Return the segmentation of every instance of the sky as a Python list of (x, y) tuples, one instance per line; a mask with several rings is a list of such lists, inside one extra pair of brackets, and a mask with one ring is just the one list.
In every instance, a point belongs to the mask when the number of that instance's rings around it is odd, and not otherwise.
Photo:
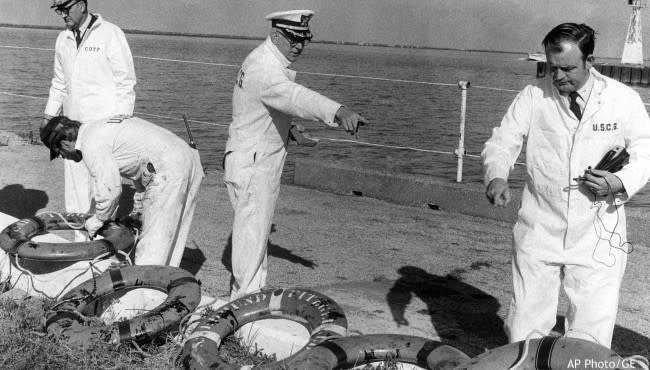
[[(631, 12), (626, 0), (305, 0), (301, 1), (291, 0), (89, 0), (89, 8), (124, 29), (260, 37), (265, 37), (270, 24), (263, 17), (273, 11), (295, 9), (310, 9), (316, 12), (310, 24), (316, 40), (379, 43), (393, 45), (414, 45), (444, 48), (525, 52), (541, 51), (540, 41), (552, 27), (563, 22), (585, 22), (598, 31), (595, 56), (620, 58)], [(61, 19), (49, 7), (52, 0), (0, 0), (0, 23), (54, 26), (62, 25)], [(650, 41), (649, 9), (644, 9), (642, 20), (646, 26), (643, 33), (646, 43)]]

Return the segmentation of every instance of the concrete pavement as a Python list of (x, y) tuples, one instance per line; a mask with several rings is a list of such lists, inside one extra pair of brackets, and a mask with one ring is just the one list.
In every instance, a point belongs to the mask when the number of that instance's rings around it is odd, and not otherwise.
[[(346, 313), (352, 333), (400, 333), (445, 339), (470, 356), (504, 344), (506, 339), (501, 329), (509, 301), (511, 281), (510, 273), (511, 224), (452, 212), (397, 205), (365, 197), (338, 195), (292, 186), (283, 186), (277, 206), (273, 229), (269, 242), (269, 284), (278, 287), (306, 287), (322, 292), (338, 302)], [(225, 188), (221, 183), (222, 173), (210, 172), (203, 182), (194, 221), (181, 267), (193, 272), (202, 282), (203, 295), (225, 298), (228, 293), (230, 235), (232, 212)], [(61, 161), (48, 162), (44, 146), (0, 147), (2, 170), (0, 174), (0, 211), (19, 217), (42, 209), (63, 210)], [(650, 347), (650, 301), (644, 294), (650, 281), (645, 264), (649, 250), (645, 240), (639, 240), (631, 257), (621, 295), (618, 323), (614, 337), (614, 350), (631, 354), (646, 353)], [(15, 200), (30, 195), (21, 208), (15, 209)], [(562, 299), (558, 315), (561, 323), (567, 303)]]

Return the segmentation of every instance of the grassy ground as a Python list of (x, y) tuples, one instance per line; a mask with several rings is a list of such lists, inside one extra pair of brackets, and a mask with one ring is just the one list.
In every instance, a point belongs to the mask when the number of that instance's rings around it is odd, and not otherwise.
[[(142, 345), (124, 344), (117, 346), (98, 344), (84, 350), (71, 348), (51, 338), (43, 331), (44, 323), (44, 313), (55, 302), (36, 298), (19, 299), (0, 298), (0, 361), (0, 369), (11, 369), (15, 370), (28, 369), (181, 369), (175, 362), (181, 348), (169, 336), (160, 338), (156, 342)], [(273, 362), (275, 358), (256, 351), (252, 353), (231, 335), (225, 340), (220, 349), (220, 354), (225, 361), (232, 364), (247, 365), (256, 365)]]
[[(170, 336), (159, 338), (156, 342), (142, 345), (130, 344), (123, 344), (116, 347), (108, 344), (96, 344), (84, 350), (72, 348), (56, 340), (43, 331), (44, 323), (44, 313), (53, 305), (54, 301), (35, 298), (18, 298), (0, 297), (0, 361), (0, 369), (24, 370), (55, 369), (130, 369), (179, 369), (183, 368), (176, 361), (181, 349)], [(220, 355), (225, 362), (230, 364), (258, 366), (275, 362), (275, 356), (269, 356), (256, 349), (252, 349), (233, 336), (228, 336), (220, 346)], [(404, 367), (393, 359), (388, 359), (382, 362), (370, 364), (357, 368), (363, 370), (398, 370)]]

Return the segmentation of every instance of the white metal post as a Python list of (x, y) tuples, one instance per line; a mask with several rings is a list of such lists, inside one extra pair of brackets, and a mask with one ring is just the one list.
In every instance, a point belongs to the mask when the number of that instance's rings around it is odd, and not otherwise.
[(454, 151), (457, 156), (458, 163), (457, 166), (457, 173), (456, 182), (462, 182), (463, 162), (463, 157), (465, 153), (464, 145), (465, 129), (466, 108), (467, 90), (470, 85), (470, 81), (459, 81), (458, 85), (461, 90), (461, 103), (460, 128), (458, 148)]

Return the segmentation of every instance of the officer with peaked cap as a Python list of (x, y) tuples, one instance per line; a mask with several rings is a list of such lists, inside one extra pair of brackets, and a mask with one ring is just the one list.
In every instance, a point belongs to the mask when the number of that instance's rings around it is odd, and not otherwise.
[(232, 273), (231, 300), (258, 290), (266, 284), (267, 266), (267, 243), (276, 201), (279, 193), (281, 173), (287, 153), (287, 146), (292, 117), (320, 121), (330, 126), (340, 126), (351, 134), (356, 134), (359, 126), (367, 122), (365, 118), (342, 105), (314, 91), (294, 82), (296, 72), (288, 68), (302, 53), (313, 36), (308, 25), (314, 13), (308, 9), (270, 13), (266, 18), (272, 22), (269, 37), (246, 57), (237, 75), (233, 93), (232, 119), (224, 159), (225, 170), (224, 179), (234, 211), (234, 218), (232, 234)]
[[(44, 112), (43, 126), (53, 117), (62, 113), (71, 119), (85, 123), (111, 121), (118, 122), (132, 114), (134, 109), (136, 76), (131, 52), (123, 31), (115, 25), (104, 20), (100, 14), (89, 13), (87, 0), (54, 0), (51, 7), (64, 21), (67, 29), (58, 34), (55, 46), (54, 71), (48, 98)], [(89, 173), (82, 164), (64, 160), (65, 202), (66, 212), (90, 212), (92, 196)], [(81, 240), (84, 235), (76, 234), (76, 239)]]

